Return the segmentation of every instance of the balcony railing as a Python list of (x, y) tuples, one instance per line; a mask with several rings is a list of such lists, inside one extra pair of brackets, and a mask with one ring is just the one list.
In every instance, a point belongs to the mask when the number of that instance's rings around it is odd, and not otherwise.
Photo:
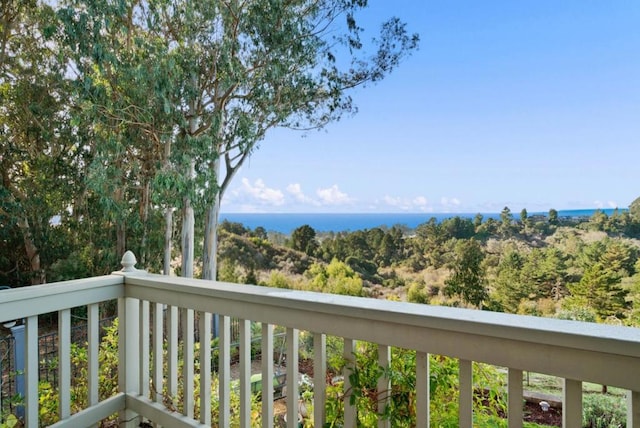
[[(0, 322), (23, 318), (26, 333), (24, 410), (26, 427), (39, 427), (38, 368), (38, 315), (58, 311), (58, 361), (59, 421), (55, 427), (89, 427), (114, 414), (119, 414), (120, 426), (137, 427), (143, 418), (160, 426), (177, 427), (230, 426), (230, 404), (231, 388), (229, 331), (231, 318), (240, 318), (240, 360), (239, 364), (240, 426), (249, 427), (251, 423), (251, 344), (250, 321), (262, 323), (262, 426), (273, 426), (274, 326), (286, 326), (287, 361), (298, 361), (298, 331), (312, 332), (314, 351), (314, 426), (321, 427), (325, 424), (326, 335), (344, 337), (344, 356), (351, 359), (356, 339), (377, 344), (380, 364), (388, 365), (391, 346), (416, 350), (416, 407), (417, 427), (429, 427), (429, 353), (459, 358), (459, 427), (471, 427), (473, 423), (473, 399), (472, 362), (481, 362), (508, 368), (508, 427), (521, 427), (523, 423), (523, 370), (547, 374), (563, 378), (563, 427), (580, 427), (582, 419), (582, 382), (593, 382), (627, 390), (627, 427), (640, 427), (640, 329), (405, 303), (155, 275), (136, 270), (133, 254), (127, 253), (123, 259), (123, 269), (111, 275), (4, 291), (0, 295)], [(99, 303), (118, 300), (119, 334), (118, 394), (101, 401), (98, 397)], [(71, 415), (70, 308), (86, 306), (88, 317), (88, 408)], [(217, 373), (210, 373), (212, 353), (209, 340), (201, 340), (198, 356), (200, 381), (199, 397), (194, 396), (195, 359), (184, 357), (179, 371), (178, 350), (184, 356), (194, 355), (194, 323), (197, 318), (200, 337), (211, 337), (212, 314), (219, 314), (219, 357)], [(296, 427), (299, 408), (297, 382), (289, 381), (286, 402), (288, 427)], [(219, 420), (211, 421), (211, 376), (218, 376)], [(163, 404), (163, 389), (172, 397), (176, 397), (180, 383), (184, 392), (179, 412)], [(356, 427), (356, 409), (345, 400), (344, 427)], [(286, 364), (287, 379), (298, 379), (298, 364)], [(383, 378), (377, 386), (380, 391), (388, 391), (391, 381)], [(344, 376), (345, 391), (350, 391), (349, 376)], [(389, 426), (389, 421), (381, 418), (378, 426)], [(193, 417), (197, 401), (199, 408), (198, 420)]]

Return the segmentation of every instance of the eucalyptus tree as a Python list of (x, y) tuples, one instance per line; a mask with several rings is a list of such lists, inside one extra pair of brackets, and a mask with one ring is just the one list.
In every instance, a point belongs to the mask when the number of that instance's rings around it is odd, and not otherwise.
[[(99, 125), (111, 134), (125, 123), (139, 125), (148, 131), (159, 125), (160, 146), (172, 145), (173, 150), (157, 151), (153, 156), (156, 170), (149, 173), (163, 176), (163, 188), (174, 191), (164, 204), (183, 207), (183, 265), (192, 265), (192, 253), (184, 253), (193, 238), (192, 210), (204, 218), (203, 277), (214, 278), (218, 217), (221, 199), (238, 170), (273, 127), (307, 129), (320, 128), (356, 110), (349, 93), (354, 88), (382, 79), (409, 53), (417, 47), (418, 37), (408, 33), (403, 23), (395, 18), (385, 21), (373, 43), (364, 43), (364, 30), (356, 21), (357, 13), (368, 5), (366, 0), (301, 0), (285, 1), (263, 0), (244, 1), (236, 0), (199, 1), (191, 0), (67, 0), (61, 12), (70, 44), (76, 49), (80, 81), (88, 88), (86, 102), (99, 113), (106, 111), (112, 115), (112, 122), (101, 120)], [(142, 136), (116, 134), (125, 146), (142, 144)], [(127, 69), (136, 69), (142, 74), (140, 79), (123, 80), (122, 65)], [(94, 92), (104, 82), (108, 82), (105, 96), (95, 97)], [(150, 111), (160, 114), (161, 123), (148, 124)], [(128, 101), (117, 108), (107, 108), (113, 100), (120, 101), (124, 98)], [(147, 92), (147, 97), (129, 96), (130, 91)], [(130, 54), (128, 63), (121, 58)], [(147, 82), (141, 77), (147, 72)]]
[(59, 52), (55, 52), (47, 37), (55, 25), (55, 16), (51, 7), (33, 0), (6, 0), (0, 6), (0, 221), (4, 228), (18, 228), (23, 241), (19, 247), (25, 254), (18, 256), (27, 260), (32, 284), (46, 282), (45, 270), (47, 237), (53, 232), (52, 218), (63, 213), (72, 200), (74, 189), (74, 171), (73, 164), (77, 162), (80, 152), (76, 146), (67, 120), (69, 111), (65, 104), (68, 92), (64, 63)]

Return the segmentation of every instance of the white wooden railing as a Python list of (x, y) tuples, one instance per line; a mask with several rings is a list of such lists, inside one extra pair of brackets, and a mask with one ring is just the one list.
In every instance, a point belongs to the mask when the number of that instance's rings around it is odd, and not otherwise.
[[(379, 344), (380, 364), (388, 364), (390, 346), (412, 349), (417, 351), (417, 426), (429, 427), (429, 354), (446, 355), (460, 359), (460, 378), (459, 426), (472, 427), (472, 362), (482, 362), (508, 368), (508, 427), (522, 427), (523, 370), (553, 375), (564, 379), (563, 427), (580, 427), (582, 415), (582, 382), (592, 382), (627, 389), (628, 427), (640, 427), (640, 330), (631, 328), (342, 296), (154, 275), (134, 269), (135, 257), (128, 252), (123, 259), (123, 270), (108, 276), (3, 291), (0, 295), (0, 322), (23, 318), (26, 327), (25, 396), (25, 422), (27, 427), (38, 427), (38, 315), (57, 311), (59, 322), (59, 421), (55, 427), (88, 427), (117, 412), (122, 426), (138, 426), (141, 417), (166, 427), (230, 426), (230, 361), (229, 318), (240, 318), (240, 426), (250, 427), (250, 321), (262, 323), (262, 426), (273, 426), (273, 326), (286, 326), (287, 360), (298, 361), (298, 331), (314, 332), (314, 426), (323, 427), (326, 372), (326, 334), (344, 338), (344, 356), (350, 358), (357, 339)], [(119, 394), (98, 402), (98, 303), (118, 299), (119, 333)], [(70, 308), (87, 305), (88, 309), (89, 408), (70, 415)], [(219, 421), (211, 421), (211, 348), (207, 339), (200, 348), (200, 375), (199, 420), (194, 420), (194, 360), (187, 357), (184, 362), (182, 379), (178, 379), (178, 349), (182, 346), (182, 355), (194, 355), (194, 319), (198, 318), (200, 337), (211, 337), (211, 314), (220, 314), (220, 357), (218, 374), (220, 411)], [(287, 384), (287, 418), (289, 427), (295, 427), (298, 413), (298, 383), (290, 380)], [(159, 385), (163, 385), (171, 396), (176, 396), (180, 381), (184, 388), (182, 413), (173, 412), (164, 405)], [(345, 401), (345, 427), (355, 427), (356, 410)], [(297, 379), (297, 364), (287, 364), (287, 379)], [(383, 379), (377, 387), (382, 391), (389, 389), (389, 381)], [(152, 333), (164, 330), (167, 336), (165, 353), (162, 335)], [(349, 378), (345, 375), (345, 390), (349, 389)], [(379, 426), (388, 426), (388, 421), (381, 420)]]

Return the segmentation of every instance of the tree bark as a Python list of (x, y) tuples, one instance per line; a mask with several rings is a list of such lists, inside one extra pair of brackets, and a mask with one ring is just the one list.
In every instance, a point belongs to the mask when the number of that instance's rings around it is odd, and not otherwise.
[[(203, 279), (213, 280), (217, 280), (217, 259), (218, 237), (218, 225), (220, 209), (221, 195), (220, 189), (218, 190), (211, 205), (207, 211), (205, 229), (203, 259)], [(215, 176), (219, 178), (220, 162), (219, 157), (214, 163), (213, 167), (215, 171)]]
[(173, 219), (173, 209), (169, 207), (165, 211), (165, 216), (164, 214), (165, 222), (164, 251), (163, 274), (166, 275), (171, 275), (171, 255), (172, 251)]
[(126, 250), (126, 224), (122, 221), (118, 221), (116, 224), (116, 256), (119, 261), (124, 254)]
[(148, 253), (147, 243), (148, 239), (149, 228), (148, 219), (149, 221), (150, 199), (150, 180), (146, 180), (146, 182), (142, 189), (142, 198), (140, 210), (140, 215), (143, 227), (143, 228), (140, 246), (140, 263), (143, 267), (146, 265)]
[[(190, 198), (186, 197), (184, 201), (182, 231), (182, 277), (192, 278), (194, 270), (194, 246), (195, 224), (194, 212)], [(196, 107), (193, 101), (190, 108), (191, 116), (189, 119), (189, 131), (192, 135), (196, 132), (198, 119), (195, 115)], [(187, 176), (192, 179), (195, 174), (195, 163), (192, 159)]]
[(26, 253), (29, 260), (32, 275), (31, 280), (32, 285), (44, 284), (46, 281), (46, 277), (41, 267), (41, 262), (38, 249), (33, 240), (30, 226), (28, 221), (29, 220), (23, 217), (18, 222), (18, 226), (22, 232)]
[(189, 198), (185, 198), (183, 212), (182, 235), (182, 277), (192, 278), (194, 270), (194, 232), (195, 226), (194, 211)]

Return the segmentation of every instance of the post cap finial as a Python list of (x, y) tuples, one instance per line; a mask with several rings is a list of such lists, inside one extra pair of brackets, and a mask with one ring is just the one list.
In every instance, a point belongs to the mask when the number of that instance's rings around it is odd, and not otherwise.
[(121, 261), (121, 264), (123, 267), (121, 271), (124, 272), (133, 272), (138, 270), (135, 267), (137, 260), (133, 252), (129, 250), (124, 253), (124, 254)]

